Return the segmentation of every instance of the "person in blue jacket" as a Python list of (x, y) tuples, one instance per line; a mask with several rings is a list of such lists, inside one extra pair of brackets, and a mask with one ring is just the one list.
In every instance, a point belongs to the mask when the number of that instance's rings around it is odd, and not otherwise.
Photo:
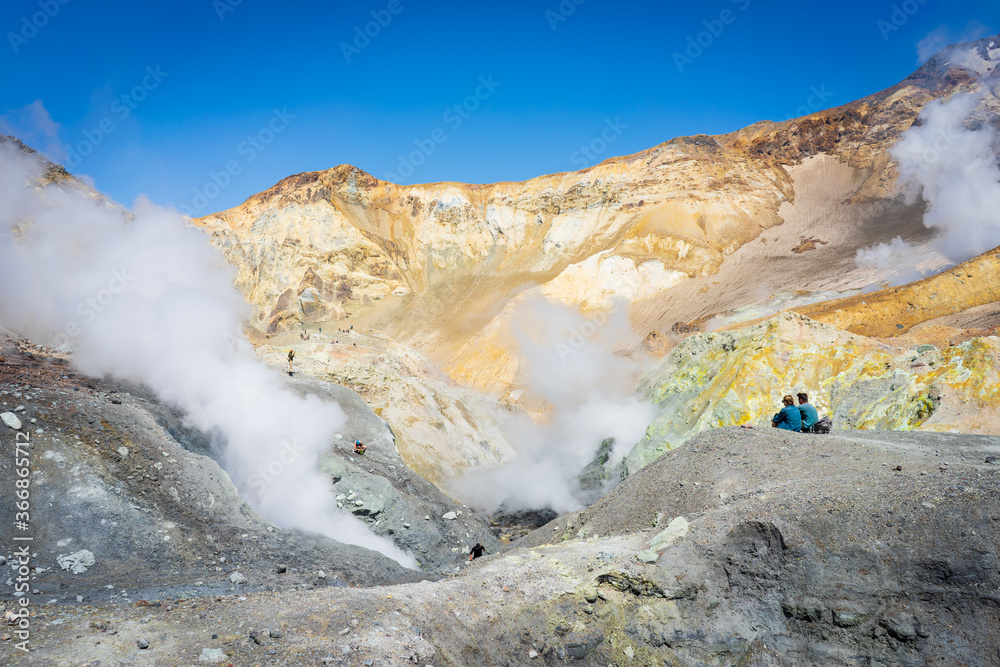
[(819, 419), (817, 411), (814, 406), (808, 402), (808, 394), (801, 392), (797, 394), (799, 404), (798, 408), (800, 412), (801, 420), (801, 432), (811, 432), (813, 427)]
[(782, 400), (784, 407), (772, 418), (772, 427), (795, 432), (800, 432), (802, 423), (799, 409), (795, 405), (795, 399), (790, 395), (785, 395)]

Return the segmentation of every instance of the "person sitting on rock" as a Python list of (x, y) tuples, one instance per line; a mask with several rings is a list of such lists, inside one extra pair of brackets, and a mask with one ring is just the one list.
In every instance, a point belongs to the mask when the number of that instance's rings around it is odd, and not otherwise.
[(360, 455), (364, 455), (365, 451), (366, 451), (367, 447), (358, 440), (356, 440), (354, 446), (354, 452)]
[(800, 413), (801, 421), (801, 432), (811, 432), (813, 427), (819, 419), (817, 411), (814, 406), (809, 403), (807, 394), (801, 391), (797, 396), (799, 404), (798, 408)]
[(485, 547), (477, 542), (471, 550), (470, 555), (470, 561), (480, 557), (485, 554)]
[(795, 401), (791, 395), (785, 395), (782, 400), (783, 407), (772, 419), (772, 427), (795, 432), (800, 432), (802, 423), (800, 411), (795, 405)]

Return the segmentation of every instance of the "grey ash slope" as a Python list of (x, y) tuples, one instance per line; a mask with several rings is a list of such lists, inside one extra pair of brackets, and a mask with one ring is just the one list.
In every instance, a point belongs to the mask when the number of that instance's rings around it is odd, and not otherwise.
[[(1000, 456), (1000, 438), (928, 433), (839, 432), (823, 437), (735, 428), (705, 432), (624, 481), (614, 492), (583, 512), (558, 518), (500, 554), (492, 553), (468, 565), (463, 576), (388, 587), (249, 593), (245, 599), (229, 597), (176, 602), (158, 609), (102, 604), (86, 609), (60, 605), (42, 609), (37, 620), (44, 633), (40, 649), (27, 664), (47, 666), (140, 659), (135, 640), (153, 636), (148, 660), (166, 664), (194, 664), (205, 647), (221, 649), (233, 664), (302, 665), (432, 665), (436, 667), (554, 665), (566, 663), (602, 667), (609, 664), (764, 667), (774, 665), (991, 665), (1000, 663), (1000, 504), (997, 499), (1000, 470), (986, 458)], [(688, 533), (666, 547), (652, 564), (636, 559), (667, 520), (683, 514), (690, 522)], [(278, 627), (283, 637), (259, 645), (248, 632)], [(118, 635), (88, 625), (94, 617), (107, 620)]]
[[(950, 664), (998, 664), (1000, 657), (1000, 437), (869, 431), (835, 432), (828, 436), (732, 428), (704, 432), (631, 477), (592, 507), (560, 518), (517, 543), (524, 548), (576, 536), (630, 534), (683, 515), (690, 521), (691, 533), (650, 567), (650, 579), (664, 584), (697, 581), (698, 595), (688, 632), (659, 638), (668, 643), (711, 653), (712, 636), (759, 640), (794, 664), (923, 664), (934, 659)], [(635, 630), (656, 640), (655, 626)]]

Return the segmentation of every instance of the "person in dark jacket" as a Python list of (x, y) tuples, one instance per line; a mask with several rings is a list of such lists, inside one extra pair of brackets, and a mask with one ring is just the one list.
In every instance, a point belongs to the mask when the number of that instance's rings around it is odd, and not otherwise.
[(477, 542), (475, 546), (471, 548), (470, 558), (469, 560), (471, 561), (482, 556), (485, 551), (485, 547)]
[(808, 394), (801, 392), (797, 394), (799, 404), (798, 408), (800, 412), (801, 420), (801, 432), (811, 432), (813, 427), (819, 419), (818, 414), (814, 406), (808, 402)]
[(802, 423), (800, 411), (795, 405), (795, 399), (790, 395), (785, 395), (782, 401), (784, 406), (772, 419), (772, 427), (795, 432), (800, 432)]

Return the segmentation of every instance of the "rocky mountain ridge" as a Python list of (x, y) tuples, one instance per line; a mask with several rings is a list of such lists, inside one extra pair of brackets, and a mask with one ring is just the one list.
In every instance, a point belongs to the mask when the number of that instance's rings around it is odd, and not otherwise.
[[(257, 309), (255, 326), (270, 334), (325, 321), (347, 321), (384, 332), (404, 345), (415, 347), (464, 385), (503, 396), (525, 384), (509, 330), (524, 297), (536, 293), (591, 314), (608, 310), (616, 297), (630, 302), (630, 316), (640, 335), (744, 305), (745, 294), (730, 296), (703, 279), (717, 273), (730, 255), (782, 223), (781, 205), (796, 201), (799, 187), (790, 169), (811, 156), (829, 155), (854, 174), (849, 206), (840, 214), (856, 236), (853, 252), (872, 237), (887, 205), (896, 206), (895, 166), (887, 151), (930, 101), (965, 90), (995, 86), (996, 37), (963, 46), (961, 59), (940, 54), (898, 85), (858, 101), (782, 123), (762, 122), (728, 135), (681, 137), (634, 155), (612, 158), (588, 170), (545, 176), (519, 183), (484, 185), (449, 183), (403, 186), (385, 182), (349, 165), (291, 176), (235, 208), (196, 220), (238, 270), (237, 286)], [(702, 277), (712, 310), (672, 297), (678, 288)], [(919, 221), (920, 211), (902, 208), (896, 230), (908, 236), (927, 234)], [(862, 287), (871, 278), (854, 271), (844, 287)]]

